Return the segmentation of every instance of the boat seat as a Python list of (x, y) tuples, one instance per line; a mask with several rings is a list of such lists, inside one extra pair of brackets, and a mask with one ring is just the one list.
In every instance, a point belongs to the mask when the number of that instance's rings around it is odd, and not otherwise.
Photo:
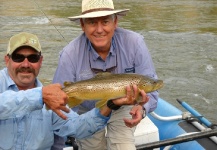
[[(147, 115), (144, 119), (143, 118), (139, 124), (138, 124), (134, 133), (135, 139), (135, 145), (137, 146), (139, 145), (148, 143), (153, 142), (159, 141), (159, 131), (157, 127), (148, 117)], [(153, 149), (156, 150), (160, 150), (158, 149)]]

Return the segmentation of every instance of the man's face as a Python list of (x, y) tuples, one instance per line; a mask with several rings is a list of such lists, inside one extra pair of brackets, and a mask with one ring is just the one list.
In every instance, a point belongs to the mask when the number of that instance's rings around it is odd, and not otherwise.
[(82, 29), (85, 33), (88, 38), (91, 42), (96, 51), (107, 51), (110, 49), (111, 41), (112, 38), (114, 34), (114, 32), (117, 27), (117, 20), (115, 16), (113, 15), (109, 16), (94, 18), (88, 18), (81, 20), (81, 25)]
[[(21, 48), (17, 50), (10, 56), (5, 56), (5, 62), (8, 69), (9, 74), (12, 79), (18, 87), (20, 90), (24, 90), (35, 87), (35, 80), (39, 72), (42, 62), (43, 57), (41, 56), (40, 56), (38, 61), (36, 62), (31, 62), (31, 60), (37, 60), (35, 56), (37, 56), (39, 53), (33, 49), (29, 47), (21, 47)], [(29, 56), (30, 62), (26, 57), (22, 62), (22, 57), (25, 56), (25, 57)], [(16, 60), (19, 60), (19, 62), (16, 62)], [(14, 61), (13, 59), (14, 57)]]

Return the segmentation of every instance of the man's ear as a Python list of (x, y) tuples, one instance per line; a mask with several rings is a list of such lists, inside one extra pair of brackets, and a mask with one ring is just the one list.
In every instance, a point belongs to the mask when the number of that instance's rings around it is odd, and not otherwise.
[(40, 68), (42, 66), (43, 58), (42, 54), (40, 57), (40, 61), (39, 59), (40, 63)]
[(118, 26), (118, 18), (116, 14), (115, 16), (115, 21), (114, 19), (115, 26), (115, 30)]
[(84, 31), (84, 24), (83, 19), (80, 19), (80, 25), (83, 31)]
[(4, 59), (5, 61), (6, 67), (9, 62), (9, 58), (10, 59), (8, 55), (5, 55)]

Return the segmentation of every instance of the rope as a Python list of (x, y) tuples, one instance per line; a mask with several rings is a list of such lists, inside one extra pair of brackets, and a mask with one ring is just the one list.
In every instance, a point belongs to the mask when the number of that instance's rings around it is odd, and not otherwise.
[(37, 6), (39, 9), (47, 19), (48, 19), (50, 23), (55, 29), (64, 40), (67, 44), (68, 43), (66, 39), (65, 38), (57, 28), (52, 22), (50, 18), (49, 20), (49, 18), (44, 11), (43, 11), (35, 0), (32, 1), (37, 5)]

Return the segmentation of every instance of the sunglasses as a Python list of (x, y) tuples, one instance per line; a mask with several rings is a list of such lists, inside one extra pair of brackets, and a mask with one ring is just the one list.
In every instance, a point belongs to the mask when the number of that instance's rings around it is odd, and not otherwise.
[(27, 56), (20, 54), (15, 54), (17, 53), (8, 56), (15, 62), (21, 63), (22, 62), (26, 59), (24, 58), (27, 58), (29, 62), (33, 63), (37, 63), (39, 61), (41, 54), (40, 53), (38, 54), (32, 54)]
[(117, 54), (116, 57), (116, 65), (112, 67), (108, 68), (105, 70), (100, 69), (96, 68), (93, 68), (91, 65), (90, 56), (90, 52), (89, 55), (89, 64), (92, 72), (96, 74), (102, 72), (113, 72), (117, 67)]

